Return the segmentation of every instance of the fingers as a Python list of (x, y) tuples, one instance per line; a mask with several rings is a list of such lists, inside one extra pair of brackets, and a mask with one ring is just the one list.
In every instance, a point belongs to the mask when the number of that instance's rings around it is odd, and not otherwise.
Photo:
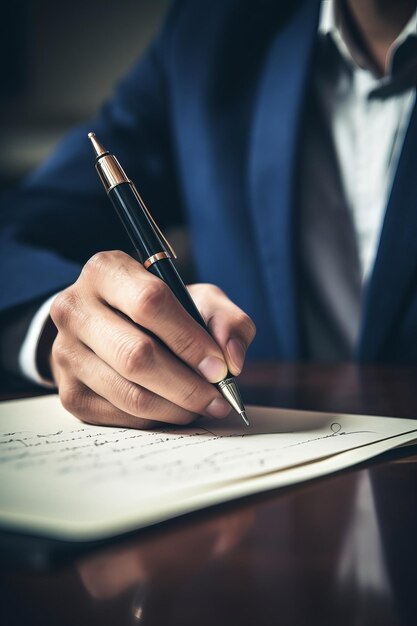
[[(124, 253), (116, 251), (97, 254), (87, 263), (82, 273), (83, 283), (88, 285), (89, 291), (112, 307), (117, 309), (126, 315), (135, 323), (154, 333), (172, 352), (195, 370), (200, 372), (209, 382), (214, 383), (224, 379), (227, 374), (227, 365), (223, 353), (217, 344), (203, 328), (193, 320), (178, 301), (165, 283), (145, 270), (140, 264)], [(89, 298), (89, 292), (84, 290), (84, 296)]]
[(67, 376), (65, 381), (60, 387), (60, 395), (63, 405), (75, 415), (80, 418), (91, 423), (99, 423), (125, 426), (139, 428), (149, 428), (158, 423), (163, 422), (172, 423), (181, 425), (188, 424), (196, 418), (195, 414), (180, 407), (138, 385), (132, 383), (122, 377), (105, 363), (101, 361), (89, 350), (85, 347), (80, 345), (75, 348), (71, 354), (62, 352), (57, 359), (62, 364), (66, 358), (67, 364), (71, 368), (69, 361), (73, 360), (73, 375)]
[(144, 430), (159, 427), (161, 422), (153, 421), (126, 413), (118, 409), (110, 402), (94, 393), (91, 389), (84, 387), (75, 380), (72, 386), (68, 382), (60, 387), (59, 394), (62, 405), (73, 415), (77, 417), (84, 422), (97, 425), (114, 426), (132, 428)]
[(226, 360), (230, 372), (234, 375), (240, 374), (244, 363), (246, 352), (256, 333), (256, 328), (249, 316), (245, 313), (228, 298), (221, 289), (213, 285), (207, 284), (189, 285), (190, 293), (207, 324), (211, 334), (221, 348)]
[[(60, 335), (53, 345), (54, 361), (71, 378), (77, 380), (111, 402), (120, 409), (134, 416), (180, 424), (187, 423), (198, 415), (207, 415), (222, 418), (230, 412), (230, 407), (215, 387), (205, 381), (145, 334), (103, 307), (104, 311), (96, 316), (97, 322), (84, 326), (77, 339)], [(81, 343), (83, 336), (88, 340), (89, 347)], [(107, 318), (116, 318), (112, 325)], [(118, 326), (128, 328), (120, 330)]]

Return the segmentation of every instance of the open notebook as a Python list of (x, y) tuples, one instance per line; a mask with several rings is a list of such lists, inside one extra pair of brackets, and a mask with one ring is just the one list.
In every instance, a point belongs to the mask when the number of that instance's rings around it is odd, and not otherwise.
[(186, 428), (163, 427), (157, 431), (140, 431), (129, 429), (90, 426), (80, 422), (65, 411), (56, 395), (39, 398), (0, 403), (0, 524), (4, 527), (69, 540), (96, 540), (152, 524), (204, 507), (250, 494), (303, 481), (341, 469), (372, 457), (386, 450), (417, 440), (417, 421), (396, 418), (304, 412), (249, 406), (250, 427), (246, 427), (236, 414), (224, 420), (203, 419)]

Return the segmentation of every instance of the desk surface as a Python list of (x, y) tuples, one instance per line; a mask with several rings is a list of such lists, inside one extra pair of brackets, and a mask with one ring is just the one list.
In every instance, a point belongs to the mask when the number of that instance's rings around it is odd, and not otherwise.
[[(416, 448), (389, 454), (366, 466), (284, 490), (264, 494), (185, 517), (107, 544), (90, 548), (82, 554), (37, 545), (34, 554), (39, 567), (23, 566), (6, 546), (30, 550), (34, 547), (23, 538), (2, 535), (3, 562), (0, 568), (0, 622), (11, 626), (15, 624), (123, 626), (129, 624), (160, 626), (285, 625), (333, 626), (415, 624), (417, 612), (417, 454)], [(417, 417), (417, 368), (359, 368), (352, 366), (262, 365), (249, 367), (240, 380), (246, 401), (295, 408)], [(55, 565), (43, 565), (43, 550), (49, 548), (56, 557)]]

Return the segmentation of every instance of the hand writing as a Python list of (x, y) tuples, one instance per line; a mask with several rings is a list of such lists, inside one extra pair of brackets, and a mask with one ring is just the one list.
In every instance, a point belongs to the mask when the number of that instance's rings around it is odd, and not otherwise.
[(223, 379), (228, 371), (237, 376), (242, 368), (246, 350), (255, 335), (255, 327), (249, 317), (228, 299), (220, 289), (212, 285), (194, 285), (190, 287), (191, 294), (209, 327), (212, 337), (191, 318), (178, 302), (168, 287), (124, 252), (99, 252), (87, 262), (78, 280), (55, 298), (51, 310), (51, 317), (58, 331), (52, 350), (50, 365), (63, 405), (76, 416), (90, 423), (148, 428), (159, 422), (189, 424), (198, 414), (222, 417), (229, 413), (230, 407), (212, 384)]

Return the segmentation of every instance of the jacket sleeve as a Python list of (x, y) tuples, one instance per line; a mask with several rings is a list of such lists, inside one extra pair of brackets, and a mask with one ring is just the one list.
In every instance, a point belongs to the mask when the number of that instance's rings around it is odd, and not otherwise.
[(175, 13), (173, 8), (163, 29), (145, 56), (116, 88), (114, 95), (101, 109), (95, 118), (72, 131), (65, 137), (51, 157), (25, 181), (19, 189), (2, 198), (0, 204), (0, 324), (3, 314), (10, 318), (10, 312), (42, 299), (72, 283), (77, 277), (84, 262), (97, 251), (116, 248), (129, 250), (129, 244), (102, 187), (94, 168), (94, 156), (86, 133), (93, 129), (103, 144), (116, 155), (163, 227), (180, 224), (182, 218), (173, 162), (169, 105), (169, 94), (166, 63)]

